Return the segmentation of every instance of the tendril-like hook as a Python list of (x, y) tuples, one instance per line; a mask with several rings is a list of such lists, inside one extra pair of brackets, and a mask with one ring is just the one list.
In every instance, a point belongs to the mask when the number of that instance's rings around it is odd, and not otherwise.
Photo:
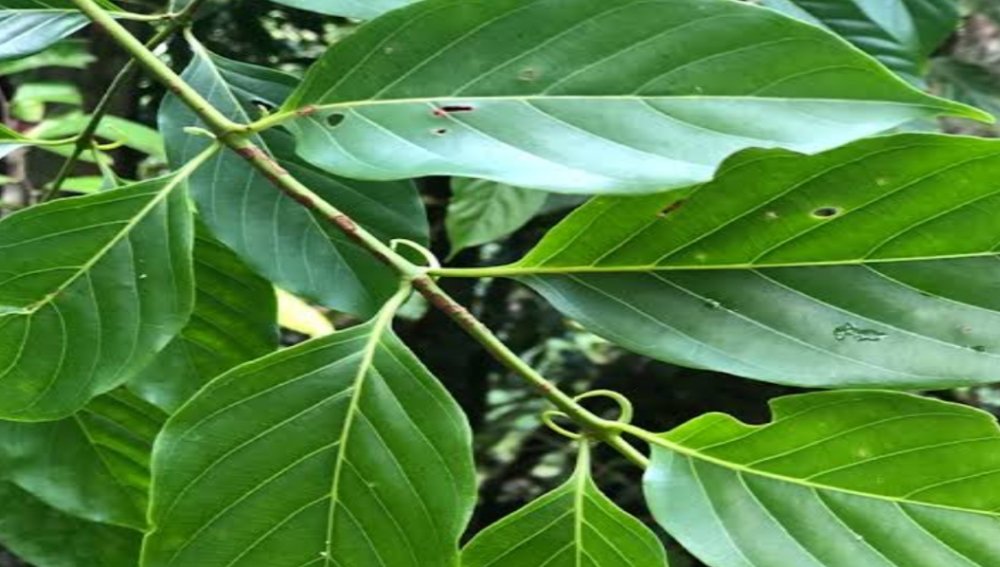
[(397, 251), (401, 245), (414, 250), (424, 258), (426, 262), (424, 268), (432, 270), (440, 269), (441, 265), (439, 260), (430, 250), (418, 243), (407, 239), (394, 239), (390, 241), (390, 246), (393, 251)]

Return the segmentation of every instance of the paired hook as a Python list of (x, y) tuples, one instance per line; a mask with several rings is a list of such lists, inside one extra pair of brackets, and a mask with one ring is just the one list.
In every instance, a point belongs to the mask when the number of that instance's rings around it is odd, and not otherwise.
[[(610, 399), (618, 405), (620, 412), (614, 422), (623, 425), (630, 425), (634, 417), (634, 408), (630, 400), (620, 393), (610, 390), (593, 390), (574, 397), (574, 401), (601, 397)], [(573, 440), (579, 440), (585, 437), (584, 434), (571, 431), (556, 422), (555, 418), (571, 418), (565, 412), (558, 410), (547, 410), (541, 416), (542, 422), (549, 428), (563, 436)]]

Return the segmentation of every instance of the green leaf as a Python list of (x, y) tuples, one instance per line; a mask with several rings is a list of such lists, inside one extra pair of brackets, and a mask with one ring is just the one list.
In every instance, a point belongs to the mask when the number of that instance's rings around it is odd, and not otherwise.
[(5, 157), (14, 151), (31, 143), (32, 142), (19, 133), (0, 123), (0, 158)]
[(948, 37), (957, 31), (960, 23), (960, 15), (957, 0), (900, 0), (889, 2), (882, 0), (763, 0), (761, 4), (827, 28), (845, 38), (911, 82), (918, 82), (925, 73), (929, 57)]
[[(71, 0), (0, 0), (0, 36), (4, 39), (0, 45), (0, 60), (19, 58), (41, 51), (85, 26), (90, 21), (75, 6)], [(103, 9), (117, 11), (115, 7), (104, 0), (97, 0)]]
[(62, 513), (49, 507), (13, 484), (0, 482), (0, 501), (3, 505), (0, 509), (0, 544), (37, 567), (135, 567), (142, 535), (135, 531), (114, 526), (89, 522)]
[(178, 177), (166, 177), (95, 195), (55, 201), (20, 212), (0, 220), (0, 248), (4, 257), (0, 270), (0, 418), (37, 421), (65, 417), (85, 405), (88, 400), (125, 382), (146, 364), (181, 330), (191, 312), (194, 291), (191, 263), (192, 223), (186, 195)]
[(698, 187), (682, 207), (671, 194), (593, 200), (562, 222), (522, 261), (508, 268), (486, 269), (494, 275), (519, 276), (561, 310), (605, 338), (640, 353), (666, 361), (780, 383), (817, 387), (876, 386), (924, 388), (997, 381), (1000, 347), (999, 232), (995, 222), (1000, 206), (995, 179), (1000, 173), (1000, 142), (981, 139), (916, 134), (870, 139), (812, 157), (778, 150), (745, 152), (727, 163), (717, 180)]
[(166, 417), (161, 411), (122, 390), (116, 390), (95, 399), (76, 415), (62, 420), (36, 423), (0, 422), (0, 479), (16, 484), (55, 509), (84, 519), (142, 530), (146, 525), (147, 494), (149, 481), (149, 459), (153, 441)]
[(213, 378), (244, 362), (263, 356), (278, 349), (278, 336), (275, 292), (271, 284), (253, 272), (230, 250), (209, 235), (205, 229), (200, 228), (197, 233), (194, 251), (195, 276), (197, 296), (193, 314), (186, 327), (141, 373), (130, 381), (129, 388), (144, 398), (171, 413)]
[(95, 194), (110, 189), (114, 188), (109, 182), (110, 180), (102, 176), (83, 176), (66, 178), (61, 188), (62, 191), (74, 193), (87, 194)]
[(0, 61), (0, 75), (10, 75), (50, 67), (56, 67), (78, 69), (84, 69), (97, 59), (90, 53), (86, 42), (73, 40), (65, 40), (53, 44), (43, 52), (14, 60)]
[(706, 181), (726, 157), (746, 147), (783, 147), (812, 154), (919, 118), (944, 113), (990, 120), (983, 112), (921, 93), (833, 34), (766, 9), (728, 0), (498, 0), (491, 2), (429, 0), (384, 15), (335, 45), (310, 70), (304, 82), (284, 106), (302, 157), (335, 173), (361, 179), (391, 179), (436, 174), (483, 178), (518, 186), (566, 192), (650, 193)]
[(509, 235), (527, 224), (545, 205), (549, 195), (544, 192), (505, 185), (489, 181), (460, 178), (454, 178), (451, 183), (452, 195), (447, 211), (446, 228), (452, 247), (452, 256), (464, 249), (499, 240)]
[(316, 12), (329, 15), (346, 17), (360, 20), (372, 19), (386, 12), (402, 7), (411, 3), (416, 0), (273, 0), (277, 3), (286, 5), (294, 8)]
[(45, 117), (46, 105), (51, 103), (78, 106), (83, 102), (82, 96), (77, 86), (71, 83), (57, 82), (44, 82), (40, 83), (26, 83), (18, 87), (10, 106), (11, 115), (25, 122), (39, 122)]
[[(222, 153), (191, 177), (190, 187), (203, 219), (214, 235), (238, 254), (248, 265), (284, 289), (325, 306), (362, 315), (372, 314), (395, 291), (395, 275), (367, 252), (357, 246), (327, 221), (294, 202), (233, 152)], [(274, 154), (280, 164), (323, 198), (328, 200), (385, 241), (400, 237), (425, 243), (427, 239), (427, 221), (418, 194), (410, 182), (375, 183), (352, 181), (331, 176), (295, 157), (292, 138), (283, 131), (271, 130), (254, 141)], [(266, 70), (249, 77), (244, 71), (248, 65), (217, 64), (221, 59), (210, 56), (200, 45), (194, 45), (195, 59), (183, 76), (225, 114), (239, 121), (249, 120), (244, 105), (256, 100), (276, 106), (290, 90), (281, 83), (267, 80)], [(199, 123), (193, 113), (176, 99), (168, 99), (161, 110), (160, 122), (171, 163), (182, 164), (210, 142), (189, 136), (182, 129)], [(267, 88), (259, 88), (262, 81), (271, 83)]]
[[(114, 116), (104, 116), (98, 128), (95, 136), (109, 142), (119, 142), (126, 146), (151, 156), (163, 159), (166, 157), (163, 140), (157, 131), (142, 124), (126, 119)], [(61, 139), (79, 135), (91, 120), (92, 116), (76, 112), (45, 120), (31, 129), (28, 135), (41, 139)]]
[(667, 559), (663, 547), (654, 534), (640, 522), (621, 509), (602, 493), (590, 475), (589, 447), (583, 444), (576, 470), (568, 482), (479, 534), (462, 552), (462, 567), (666, 567)]
[(196, 564), (200, 567), (295, 567), (320, 563), (345, 566), (385, 565), (395, 567), (455, 566), (458, 542), (476, 498), (469, 428), (457, 405), (438, 382), (388, 329), (385, 310), (376, 321), (317, 339), (242, 366), (212, 382), (171, 418), (155, 445), (151, 519), (154, 529), (144, 542), (144, 567)]
[(991, 415), (967, 407), (898, 393), (848, 391), (787, 397), (772, 402), (773, 423), (751, 427), (723, 414), (708, 414), (662, 436), (649, 435), (654, 460), (645, 477), (646, 497), (657, 521), (703, 562), (714, 567), (995, 567), (1000, 564), (1000, 474), (1000, 431)]

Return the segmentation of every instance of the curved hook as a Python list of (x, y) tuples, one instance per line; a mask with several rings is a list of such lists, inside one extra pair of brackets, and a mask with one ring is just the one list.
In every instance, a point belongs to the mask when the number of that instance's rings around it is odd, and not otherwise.
[(433, 270), (440, 269), (441, 265), (438, 259), (430, 250), (418, 243), (407, 239), (394, 239), (390, 241), (390, 246), (393, 251), (399, 250), (398, 249), (401, 244), (417, 252), (424, 258), (427, 263), (425, 268)]
[(574, 401), (579, 401), (584, 399), (601, 397), (608, 398), (616, 402), (620, 410), (619, 417), (613, 421), (621, 424), (630, 425), (634, 417), (634, 407), (630, 400), (620, 393), (610, 390), (592, 390), (574, 397)]

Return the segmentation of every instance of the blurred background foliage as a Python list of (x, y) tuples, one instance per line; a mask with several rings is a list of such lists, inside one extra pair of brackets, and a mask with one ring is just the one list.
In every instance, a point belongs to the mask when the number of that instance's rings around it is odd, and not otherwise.
[[(564, 318), (526, 288), (505, 280), (459, 280), (446, 282), (448, 288), (515, 349), (550, 378), (572, 393), (601, 388), (615, 389), (635, 401), (638, 425), (660, 431), (707, 412), (724, 411), (754, 423), (766, 421), (766, 400), (795, 390), (714, 373), (675, 367), (630, 354), (595, 337)], [(521, 381), (503, 371), (495, 361), (440, 314), (417, 303), (409, 304), (399, 332), (463, 405), (475, 430), (482, 496), (470, 535), (559, 484), (570, 469), (571, 445), (538, 422), (543, 403)], [(463, 180), (432, 178), (419, 181), (431, 221), (434, 252), (451, 265), (465, 267), (509, 262), (520, 258), (540, 237), (582, 199), (570, 197), (547, 197), (532, 191)], [(91, 29), (51, 50), (25, 59), (0, 63), (0, 119), (15, 130), (53, 138), (73, 135), (83, 127), (87, 114), (126, 59), (99, 30)], [(214, 0), (201, 12), (194, 31), (212, 51), (230, 58), (299, 73), (330, 44), (351, 33), (357, 23), (281, 7), (262, 0)], [(119, 93), (98, 137), (123, 146), (89, 156), (65, 187), (71, 193), (90, 193), (117, 179), (142, 179), (164, 171), (163, 144), (155, 130), (155, 115), (164, 89), (140, 75)], [(1000, 116), (1000, 1), (967, 1), (962, 28), (936, 53), (929, 68), (928, 88), (938, 94), (972, 104)], [(59, 152), (16, 152), (0, 164), (0, 216), (34, 202), (55, 176), (63, 160)], [(618, 503), (640, 517), (649, 520), (640, 495), (639, 471), (610, 451), (597, 452), (597, 480)], [(346, 316), (313, 310), (285, 297), (282, 312), (286, 345), (329, 330), (328, 321), (339, 326), (352, 323)], [(984, 387), (931, 394), (1000, 414), (1000, 388)], [(998, 128), (951, 120), (913, 125), (914, 129), (997, 137)], [(179, 68), (190, 55), (183, 41), (175, 41), (160, 49)], [(670, 543), (674, 567), (695, 567), (699, 564)], [(152, 12), (162, 8), (159, 2), (124, 2), (133, 11)], [(23, 565), (0, 548), (0, 567)], [(131, 29), (141, 37), (149, 37), (149, 29), (137, 24)]]

